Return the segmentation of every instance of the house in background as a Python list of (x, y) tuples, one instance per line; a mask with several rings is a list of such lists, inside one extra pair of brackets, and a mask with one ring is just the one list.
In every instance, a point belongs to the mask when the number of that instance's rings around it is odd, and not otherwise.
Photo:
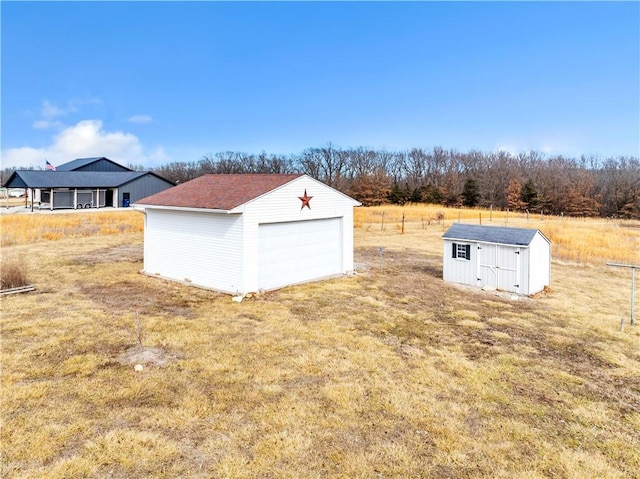
[(145, 210), (144, 235), (144, 273), (230, 294), (244, 294), (261, 290), (272, 290), (290, 285), (353, 273), (353, 207), (361, 204), (338, 191), (306, 175), (298, 174), (214, 174), (203, 176), (138, 201), (133, 207)]
[(25, 190), (25, 207), (30, 200), (41, 208), (52, 209), (68, 208), (66, 209), (113, 207), (126, 207), (139, 199), (162, 191), (176, 184), (151, 172), (134, 171), (104, 157), (77, 159), (59, 166), (54, 171), (15, 170), (3, 186), (7, 188), (21, 188)]
[(495, 289), (525, 295), (531, 295), (543, 290), (545, 286), (550, 285), (550, 241), (541, 231), (534, 229), (487, 226), (454, 223), (443, 235), (443, 280), (450, 282)]

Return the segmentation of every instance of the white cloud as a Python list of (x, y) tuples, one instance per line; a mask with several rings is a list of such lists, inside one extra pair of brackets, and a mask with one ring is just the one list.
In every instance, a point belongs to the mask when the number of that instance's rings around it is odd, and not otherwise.
[(152, 118), (150, 116), (146, 115), (132, 115), (128, 120), (129, 122), (134, 123), (142, 124), (143, 123), (148, 123), (152, 122)]
[(104, 156), (122, 164), (158, 165), (170, 161), (168, 157), (161, 146), (155, 147), (150, 153), (146, 152), (138, 138), (134, 134), (118, 131), (104, 131), (101, 120), (83, 120), (72, 126), (66, 128), (52, 137), (52, 144), (42, 148), (22, 147), (3, 150), (0, 159), (3, 168), (12, 167), (44, 167), (45, 159), (55, 165), (62, 164), (77, 158), (87, 157)]
[(55, 129), (60, 129), (64, 126), (61, 121), (54, 120), (37, 120), (32, 124), (33, 128), (42, 130), (46, 129), (57, 128)]
[(58, 119), (73, 113), (79, 112), (84, 105), (95, 104), (100, 104), (101, 100), (97, 98), (82, 99), (72, 98), (67, 102), (66, 106), (61, 107), (47, 100), (43, 100), (39, 113), (41, 119), (35, 121), (32, 125), (34, 129), (62, 129), (65, 125)]
[(46, 119), (50, 119), (62, 116), (73, 110), (69, 109), (65, 110), (53, 104), (47, 100), (44, 100), (42, 105), (41, 112), (42, 117)]

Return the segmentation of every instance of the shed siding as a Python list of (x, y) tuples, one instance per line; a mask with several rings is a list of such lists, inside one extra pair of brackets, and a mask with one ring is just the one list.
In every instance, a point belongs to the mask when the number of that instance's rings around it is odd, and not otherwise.
[(531, 289), (530, 279), (531, 271), (536, 267), (535, 264), (531, 264), (531, 260), (532, 256), (531, 247), (527, 248), (520, 248), (520, 288), (519, 293), (527, 295), (530, 294), (530, 287)]
[[(496, 287), (501, 290), (525, 294), (534, 294), (544, 289), (550, 282), (550, 244), (543, 235), (537, 232), (528, 246), (521, 246), (478, 241), (447, 238), (443, 238), (443, 280), (450, 282), (471, 285)], [(452, 257), (452, 246), (454, 244), (472, 244), (470, 262)]]
[(550, 263), (550, 244), (539, 233), (533, 240), (530, 246), (531, 254), (533, 259), (530, 263), (529, 280), (529, 290), (530, 294), (538, 292), (543, 290), (545, 286), (549, 286), (551, 278)]
[[(477, 285), (477, 243), (468, 241), (457, 241), (445, 240), (443, 252), (443, 278), (445, 281), (472, 285)], [(471, 246), (470, 251), (470, 260), (455, 258), (452, 257), (452, 249), (454, 243), (459, 244), (468, 244)]]
[(144, 248), (144, 269), (145, 273), (180, 281), (189, 281), (194, 285), (218, 290), (230, 293), (235, 293), (243, 290), (243, 279), (242, 272), (243, 252), (242, 243), (243, 221), (241, 215), (212, 214), (208, 213), (147, 209), (145, 219)]
[(503, 291), (515, 292), (517, 293), (521, 292), (521, 273), (520, 256), (522, 248), (509, 245), (497, 245), (498, 259), (498, 283), (497, 288)]

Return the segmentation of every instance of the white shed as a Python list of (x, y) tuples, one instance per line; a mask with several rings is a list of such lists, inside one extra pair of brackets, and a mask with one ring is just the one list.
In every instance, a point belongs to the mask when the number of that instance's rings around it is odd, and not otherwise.
[(443, 234), (443, 280), (450, 282), (485, 287), (527, 295), (535, 294), (550, 284), (550, 240), (537, 229), (515, 228), (474, 225), (455, 223)]
[(353, 273), (353, 208), (361, 203), (306, 175), (298, 174), (249, 174), (227, 175), (210, 174), (193, 180), (140, 200), (133, 206), (145, 210), (144, 235), (144, 273), (232, 294), (244, 294), (261, 290), (271, 290), (290, 285)]

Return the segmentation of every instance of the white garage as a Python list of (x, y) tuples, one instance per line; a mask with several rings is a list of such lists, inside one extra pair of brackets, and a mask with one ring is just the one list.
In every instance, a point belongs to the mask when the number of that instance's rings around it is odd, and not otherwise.
[(455, 223), (443, 234), (443, 279), (450, 282), (489, 288), (526, 295), (531, 295), (543, 290), (545, 286), (550, 285), (550, 241), (538, 229), (515, 228), (474, 225)]
[(306, 175), (294, 174), (268, 174), (264, 175), (206, 175), (141, 200), (133, 206), (145, 211), (144, 242), (144, 273), (232, 294), (244, 294), (260, 290), (271, 290), (290, 285), (353, 273), (353, 207), (360, 203)]

